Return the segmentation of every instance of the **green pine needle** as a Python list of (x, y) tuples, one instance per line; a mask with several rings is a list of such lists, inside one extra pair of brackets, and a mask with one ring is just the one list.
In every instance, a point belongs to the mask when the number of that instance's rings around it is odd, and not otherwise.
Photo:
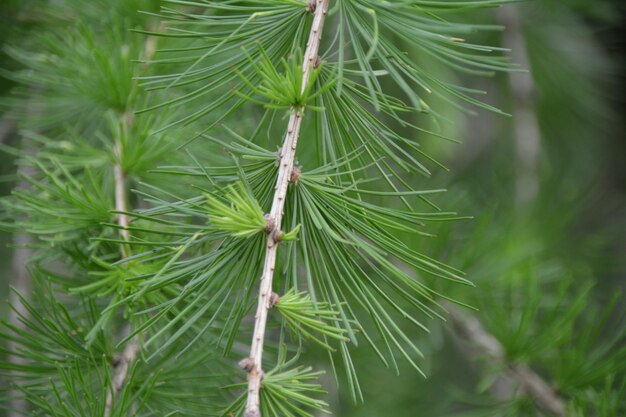
[[(248, 54), (249, 65), (254, 69), (256, 75), (260, 81), (256, 86), (252, 80), (237, 70), (237, 73), (246, 86), (250, 89), (252, 94), (246, 94), (234, 89), (235, 94), (250, 102), (261, 104), (270, 109), (301, 109), (305, 107), (314, 110), (321, 111), (324, 109), (309, 104), (318, 96), (334, 86), (335, 79), (331, 77), (323, 86), (313, 93), (319, 75), (321, 71), (321, 63), (309, 74), (309, 78), (306, 88), (302, 91), (303, 78), (302, 59), (302, 53), (299, 48), (295, 54), (291, 54), (288, 59), (281, 58), (282, 73), (276, 68), (266, 53), (259, 45), (260, 59), (256, 64)], [(260, 96), (266, 100), (256, 99), (254, 95)]]
[[(328, 303), (314, 303), (310, 295), (303, 292), (297, 292), (292, 289), (285, 294), (281, 296), (275, 306), (285, 321), (289, 329), (300, 336), (314, 341), (328, 350), (335, 350), (326, 341), (327, 338), (345, 341), (350, 341), (346, 336), (347, 330), (334, 325), (338, 320), (339, 313), (329, 308)], [(320, 339), (320, 335), (325, 337)]]
[[(312, 371), (312, 367), (299, 367), (284, 370), (286, 363), (266, 373), (261, 384), (260, 399), (261, 412), (263, 416), (302, 417), (312, 417), (320, 412), (329, 414), (328, 405), (325, 401), (315, 398), (326, 393), (316, 381), (325, 372), (321, 371)], [(239, 416), (243, 415), (246, 398), (245, 393), (222, 413), (222, 417)], [(234, 384), (224, 388), (241, 388), (247, 384)]]
[(260, 205), (250, 194), (243, 183), (239, 182), (234, 185), (228, 185), (224, 196), (219, 197), (215, 194), (205, 194), (209, 211), (208, 219), (211, 226), (217, 230), (227, 232), (234, 237), (247, 238), (265, 230), (268, 225)]

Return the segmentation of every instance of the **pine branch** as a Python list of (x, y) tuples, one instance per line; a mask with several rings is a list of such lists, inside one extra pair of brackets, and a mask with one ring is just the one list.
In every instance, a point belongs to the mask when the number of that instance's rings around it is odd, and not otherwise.
[[(123, 157), (123, 148), (122, 143), (118, 141), (115, 145), (114, 150), (116, 161), (114, 168), (115, 200), (115, 209), (117, 213), (117, 223), (119, 227), (119, 232), (123, 241), (130, 242), (130, 235), (129, 228), (130, 218), (126, 202), (127, 198), (127, 189), (126, 185), (127, 179), (122, 165)], [(126, 346), (120, 358), (114, 365), (114, 372), (112, 380), (112, 390), (107, 391), (107, 396), (105, 406), (105, 417), (109, 417), (111, 413), (113, 404), (113, 399), (119, 396), (124, 386), (128, 374), (129, 368), (135, 361), (141, 349), (141, 346), (138, 335), (135, 335)], [(156, 37), (147, 37), (144, 43), (143, 53), (145, 59), (149, 61), (155, 53), (157, 44)], [(121, 116), (126, 126), (131, 127), (133, 120), (133, 115), (131, 111), (126, 111)], [(120, 248), (122, 259), (127, 258), (129, 254), (127, 244), (120, 244)], [(132, 330), (130, 323), (126, 327), (125, 332), (125, 336), (129, 334)], [(158, 33), (163, 30), (163, 25), (161, 22), (157, 28)]]
[[(476, 353), (463, 349), (464, 353), (469, 352), (468, 360), (473, 361), (477, 355), (484, 356), (486, 361), (495, 368), (506, 368), (505, 374), (501, 377), (501, 381), (508, 386), (504, 390), (497, 392), (497, 396), (504, 400), (508, 400), (523, 395), (530, 395), (540, 408), (560, 417), (565, 417), (565, 402), (558, 394), (552, 386), (539, 375), (527, 366), (523, 364), (506, 364), (505, 352), (500, 342), (491, 334), (487, 330), (478, 319), (446, 302), (441, 302), (449, 312), (449, 316), (456, 332), (456, 336), (471, 346)], [(510, 386), (509, 381), (513, 381), (518, 388)]]
[[(271, 306), (272, 286), (277, 254), (277, 248), (280, 241), (280, 232), (287, 189), (293, 175), (296, 150), (303, 116), (303, 108), (295, 108), (291, 111), (286, 135), (280, 153), (279, 170), (271, 210), (267, 218), (268, 222), (268, 231), (266, 253), (260, 285), (258, 303), (250, 355), (247, 360), (248, 378), (248, 387), (245, 417), (261, 417), (259, 404), (261, 384), (263, 378), (262, 361), (263, 348), (268, 311)], [(308, 85), (310, 72), (318, 65), (319, 59), (318, 54), (323, 28), (329, 5), (329, 0), (310, 0), (308, 4), (309, 10), (314, 13), (314, 17), (304, 56), (301, 92), (305, 91)]]
[[(126, 346), (121, 356), (114, 364), (114, 373), (112, 379), (112, 388), (107, 393), (105, 408), (105, 417), (110, 417), (113, 405), (113, 400), (119, 396), (125, 384), (129, 369), (136, 359), (141, 348), (138, 336), (136, 334)], [(123, 156), (122, 151), (122, 144), (118, 141), (115, 145), (114, 150), (116, 157), (116, 163), (114, 167), (115, 197), (115, 208), (117, 212), (117, 223), (120, 227), (119, 232), (123, 241), (130, 242), (130, 234), (128, 229), (129, 223), (129, 219), (126, 201), (127, 196), (126, 177), (122, 165)], [(129, 254), (124, 242), (120, 247), (122, 258), (127, 258)], [(128, 115), (121, 115), (129, 126), (132, 121)], [(130, 324), (127, 324), (125, 333), (129, 335), (132, 330)]]
[[(120, 143), (116, 143), (114, 151), (118, 162), (114, 165), (115, 193), (115, 209), (117, 212), (117, 222), (120, 227), (119, 231), (123, 240), (128, 242), (130, 239), (128, 228), (129, 224), (129, 216), (127, 215), (126, 198), (126, 176), (121, 165), (122, 153), (122, 147)], [(122, 258), (126, 258), (128, 256), (127, 249), (123, 243), (120, 247)]]
[[(107, 391), (107, 395), (105, 407), (105, 417), (110, 417), (112, 410), (114, 398), (118, 398), (124, 387), (130, 366), (134, 363), (139, 353), (141, 348), (138, 337), (136, 335), (126, 346), (121, 356), (116, 361), (114, 364), (114, 373), (112, 379), (112, 390)], [(126, 333), (130, 333), (131, 328), (129, 323), (126, 328)]]

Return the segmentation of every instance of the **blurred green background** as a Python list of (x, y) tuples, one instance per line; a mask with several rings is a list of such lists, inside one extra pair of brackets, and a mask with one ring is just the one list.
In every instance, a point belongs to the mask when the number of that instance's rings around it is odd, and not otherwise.
[[(415, 241), (413, 246), (467, 272), (478, 288), (472, 293), (464, 289), (456, 296), (481, 310), (476, 315), (504, 347), (510, 363), (528, 363), (571, 398), (600, 395), (612, 368), (617, 379), (624, 378), (624, 355), (612, 355), (620, 346), (609, 343), (611, 336), (624, 328), (624, 298), (619, 299), (596, 343), (607, 348), (605, 354), (590, 355), (594, 348), (577, 344), (582, 332), (596, 323), (594, 314), (626, 288), (626, 116), (624, 53), (626, 49), (626, 6), (620, 0), (540, 0), (472, 14), (471, 19), (506, 25), (506, 31), (477, 36), (477, 40), (513, 49), (511, 56), (531, 73), (500, 74), (492, 79), (468, 79), (461, 82), (490, 92), (483, 100), (513, 115), (512, 119), (481, 111), (472, 116), (447, 108), (443, 103), (430, 104), (451, 121), (440, 128), (448, 135), (462, 140), (462, 145), (424, 139), (425, 150), (447, 165), (449, 171), (440, 170), (425, 186), (449, 188), (445, 205), (476, 219), (439, 227), (437, 239)], [(428, 381), (408, 369), (398, 376), (373, 359), (370, 350), (355, 351), (366, 403), (354, 408), (345, 392), (333, 388), (330, 374), (327, 381), (334, 414), (342, 417), (472, 415), (538, 415), (533, 404), (523, 399), (504, 406), (489, 388), (498, 370), (488, 369), (456, 343), (449, 325), (434, 323), (431, 334), (424, 341)], [(37, 1), (3, 0), (0, 4), (0, 43), (28, 45), (31, 34), (50, 29), (37, 15)], [(15, 236), (0, 231), (0, 298), (7, 301), (15, 275)], [(19, 146), (21, 128), (8, 117), (11, 106), (0, 107), (0, 135), (3, 143)], [(16, 167), (11, 156), (0, 152), (0, 195), (6, 195), (16, 184)], [(0, 51), (0, 67), (3, 72), (19, 68), (19, 64)], [(442, 73), (450, 71), (414, 51), (425, 66)], [(586, 369), (571, 369), (572, 362), (607, 371), (599, 378)], [(13, 86), (9, 80), (0, 76), (0, 96), (7, 96)], [(155, 7), (155, 2), (129, 1), (127, 8)], [(0, 316), (8, 317), (7, 302), (1, 303)], [(588, 358), (576, 362), (577, 354)], [(316, 351), (308, 354), (315, 361)]]

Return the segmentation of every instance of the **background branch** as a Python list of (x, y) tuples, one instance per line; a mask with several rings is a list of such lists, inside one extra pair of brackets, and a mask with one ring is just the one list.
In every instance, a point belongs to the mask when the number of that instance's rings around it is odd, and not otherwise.
[(508, 364), (504, 349), (499, 341), (491, 334), (487, 330), (479, 320), (468, 312), (464, 311), (449, 303), (441, 302), (449, 312), (449, 317), (453, 326), (454, 338), (458, 345), (464, 348), (460, 350), (464, 355), (466, 360), (473, 362), (481, 358), (490, 369), (505, 369), (502, 375), (492, 384), (491, 391), (494, 396), (501, 400), (509, 400), (524, 395), (530, 395), (541, 409), (548, 411), (559, 417), (565, 416), (565, 402), (557, 393), (554, 388), (539, 375), (527, 366), (523, 364)]
[[(114, 398), (118, 397), (122, 390), (128, 375), (129, 368), (136, 359), (141, 348), (138, 336), (134, 336), (131, 340), (125, 347), (122, 354), (114, 363), (114, 372), (112, 378), (112, 388), (107, 393), (105, 408), (105, 417), (111, 416)], [(116, 159), (116, 163), (114, 167), (115, 195), (115, 209), (117, 212), (117, 222), (120, 227), (119, 231), (120, 235), (125, 242), (130, 242), (130, 235), (128, 230), (129, 220), (129, 216), (125, 214), (128, 210), (126, 201), (127, 197), (127, 187), (126, 183), (127, 179), (122, 165), (123, 155), (123, 149), (122, 144), (118, 141), (114, 147), (114, 152)], [(121, 257), (125, 258), (129, 256), (127, 245), (120, 243)], [(123, 121), (130, 126), (132, 119), (126, 115), (122, 114)], [(125, 326), (124, 333), (126, 337), (132, 330), (130, 323)]]
[[(123, 147), (121, 142), (117, 141), (114, 147), (114, 153), (116, 161), (114, 168), (115, 196), (115, 209), (117, 212), (117, 222), (120, 227), (119, 231), (120, 235), (125, 242), (130, 242), (130, 234), (128, 228), (130, 221), (130, 217), (125, 213), (128, 211), (127, 202), (127, 178), (122, 166), (123, 156)], [(109, 417), (111, 413), (114, 398), (119, 396), (123, 388), (128, 375), (129, 368), (136, 359), (141, 349), (141, 345), (138, 334), (125, 346), (122, 354), (114, 364), (114, 373), (112, 379), (112, 390), (108, 391), (105, 406), (105, 417)], [(152, 58), (156, 50), (157, 44), (157, 37), (149, 36), (145, 39), (143, 52), (146, 63)], [(122, 120), (129, 129), (132, 125), (133, 121), (133, 115), (131, 110), (121, 114)], [(122, 258), (128, 257), (128, 245), (121, 243), (120, 248)], [(124, 329), (124, 337), (131, 333), (132, 328), (129, 322)], [(158, 24), (156, 31), (162, 32), (164, 28), (164, 22)]]
[(527, 52), (527, 47), (517, 4), (497, 9), (497, 19), (508, 29), (503, 32), (503, 46), (509, 50), (513, 61), (528, 72), (522, 73), (516, 72), (507, 76), (513, 97), (513, 108), (512, 112), (513, 134), (515, 149), (517, 174), (515, 187), (516, 201), (520, 204), (530, 203), (535, 200), (539, 190), (539, 158), (541, 150), (541, 133), (535, 111), (534, 100), (536, 90), (530, 69), (531, 65)]
[[(9, 321), (19, 329), (28, 330), (21, 318), (30, 318), (30, 313), (20, 298), (20, 294), (27, 298), (31, 297), (32, 287), (31, 278), (27, 266), (34, 253), (31, 245), (34, 241), (33, 236), (27, 233), (13, 232), (13, 246), (11, 276), (11, 286), (15, 289), (10, 294), (9, 304), (14, 307), (9, 310)], [(5, 114), (0, 124), (0, 143), (7, 141), (15, 134), (19, 142), (19, 146), (24, 154), (25, 158), (36, 153), (35, 145), (17, 133), (18, 122), (9, 115)], [(8, 417), (18, 417), (26, 415), (29, 410), (28, 403), (23, 397), (21, 391), (17, 390), (10, 393), (11, 400), (9, 407)], [(17, 175), (19, 179), (26, 175), (34, 175), (35, 169), (27, 164), (18, 164)], [(31, 106), (27, 114), (28, 119), (34, 120), (40, 116), (40, 109), (36, 106)], [(15, 365), (22, 365), (26, 362), (21, 355), (9, 355), (9, 361)], [(30, 185), (28, 181), (22, 179), (16, 184), (16, 189), (27, 189)], [(18, 345), (10, 339), (7, 346), (9, 352), (17, 352)]]

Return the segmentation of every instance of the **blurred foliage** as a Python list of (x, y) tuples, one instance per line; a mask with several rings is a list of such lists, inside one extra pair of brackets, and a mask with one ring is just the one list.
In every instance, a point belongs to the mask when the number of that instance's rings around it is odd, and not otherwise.
[[(502, 344), (511, 363), (530, 363), (566, 397), (574, 398), (568, 416), (621, 416), (625, 411), (624, 395), (626, 340), (623, 319), (626, 309), (621, 293), (624, 285), (623, 237), (626, 225), (622, 160), (612, 157), (623, 150), (624, 102), (616, 94), (623, 86), (623, 62), (614, 56), (615, 40), (622, 35), (619, 22), (625, 21), (621, 2), (580, 1), (534, 2), (518, 6), (536, 93), (533, 103), (540, 124), (541, 148), (539, 171), (540, 192), (532, 204), (521, 208), (515, 200), (515, 151), (512, 141), (512, 122), (480, 114), (480, 127), (450, 111), (445, 116), (456, 121), (457, 133), (465, 142), (461, 147), (436, 150), (454, 158), (450, 174), (435, 176), (451, 192), (448, 200), (464, 214), (477, 214), (476, 221), (440, 228), (437, 241), (414, 244), (431, 254), (442, 254), (449, 263), (465, 271), (478, 287), (476, 291), (463, 292), (464, 300), (481, 311), (477, 315)], [(538, 416), (535, 404), (525, 398), (508, 403), (493, 399), (487, 389), (503, 369), (490, 369), (480, 377), (480, 366), (469, 367), (460, 350), (434, 343), (428, 381), (421, 382), (404, 373), (400, 380), (381, 383), (382, 370), (372, 364), (365, 352), (355, 362), (355, 367), (368, 370), (362, 378), (364, 386), (386, 387), (384, 395), (379, 389), (366, 395), (366, 404), (357, 410), (341, 408), (341, 416), (380, 416), (392, 410), (396, 416)], [(517, 103), (508, 88), (507, 75), (496, 78), (489, 101), (515, 116)], [(346, 402), (340, 392), (337, 402)]]

